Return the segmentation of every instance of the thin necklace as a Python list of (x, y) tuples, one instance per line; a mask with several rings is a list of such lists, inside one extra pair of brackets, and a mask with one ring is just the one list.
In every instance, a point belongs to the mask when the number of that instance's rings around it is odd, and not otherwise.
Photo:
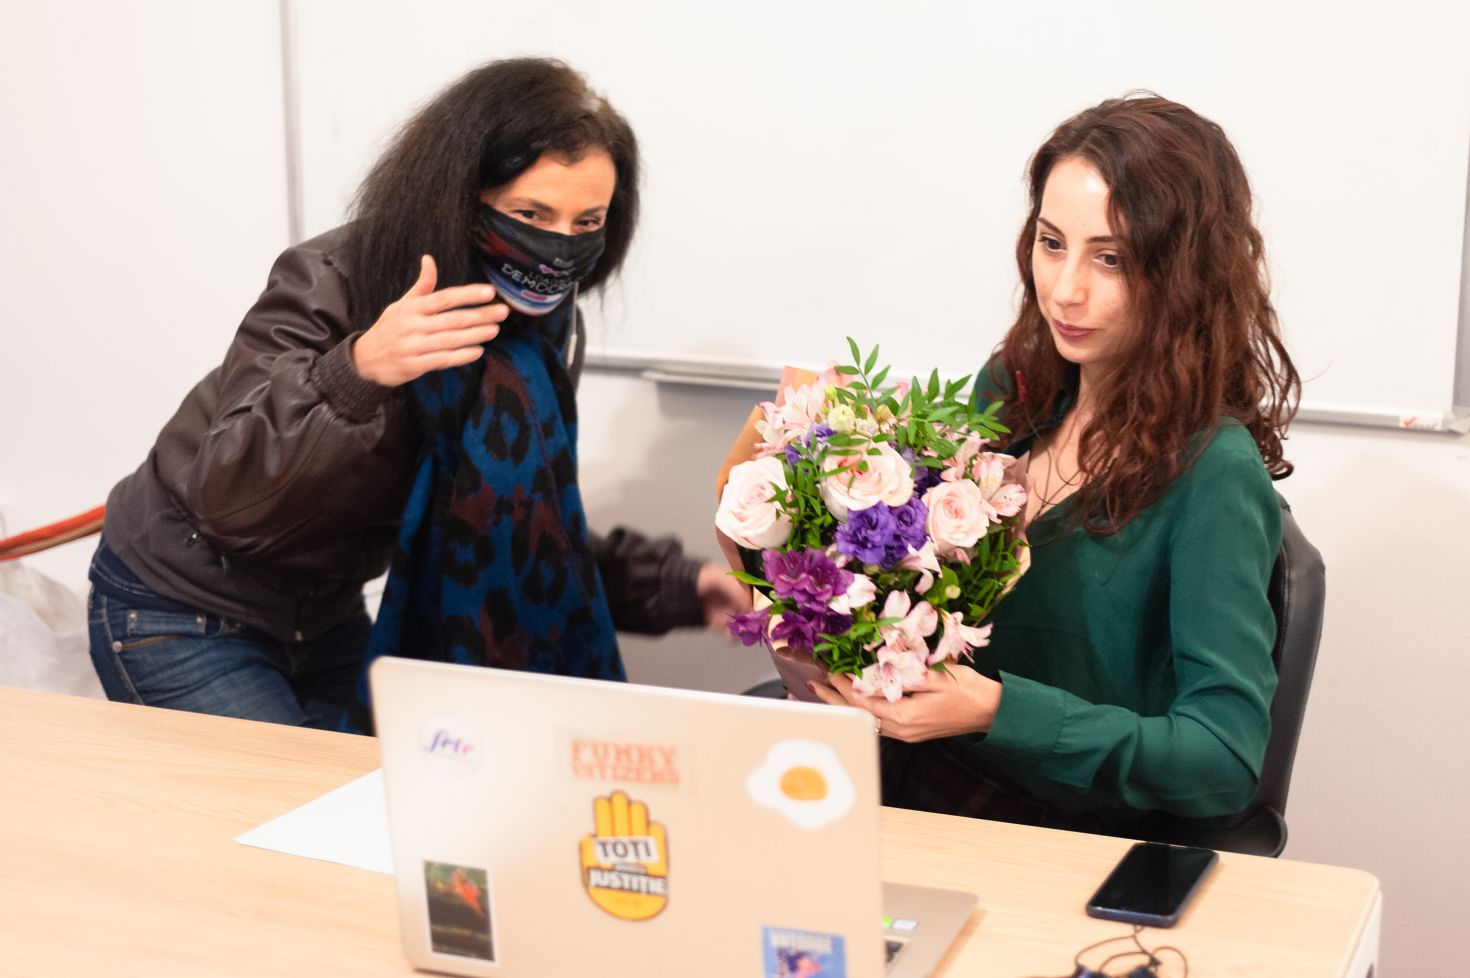
[[(1066, 496), (1067, 490), (1075, 488), (1083, 481), (1084, 475), (1080, 461), (1071, 478), (1062, 474), (1057, 461), (1057, 454), (1053, 453), (1051, 442), (1048, 440), (1042, 449), (1048, 460), (1047, 470), (1042, 489), (1038, 495), (1041, 505), (1037, 512), (1038, 516)], [(1079, 424), (1076, 420), (1078, 413), (1074, 411), (1060, 431), (1058, 441), (1065, 445), (1078, 429)], [(1060, 483), (1053, 496), (1052, 492), (1052, 476), (1054, 471)], [(1029, 476), (1030, 460), (1028, 459), (1027, 470)]]

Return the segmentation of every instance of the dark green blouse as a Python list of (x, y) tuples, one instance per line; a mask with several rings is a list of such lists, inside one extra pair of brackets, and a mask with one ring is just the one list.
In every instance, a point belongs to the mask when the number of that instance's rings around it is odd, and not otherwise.
[(1032, 567), (994, 612), (991, 645), (976, 652), (976, 667), (1005, 685), (990, 734), (951, 738), (940, 747), (1004, 773), (1040, 799), (1066, 811), (1159, 810), (1197, 818), (1241, 811), (1254, 794), (1269, 732), (1269, 708), (1277, 680), (1270, 656), (1276, 624), (1266, 588), (1281, 538), (1279, 505), (1259, 451), (1244, 426), (1226, 417), (1192, 466), (1177, 479), (1166, 495), (1112, 536), (1092, 537), (1070, 520), (1066, 501), (1032, 524)]

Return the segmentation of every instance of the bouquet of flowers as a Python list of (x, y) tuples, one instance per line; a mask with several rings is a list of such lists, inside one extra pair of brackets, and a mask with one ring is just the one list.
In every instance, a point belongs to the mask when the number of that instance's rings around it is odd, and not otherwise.
[[(865, 358), (850, 338), (853, 363), (836, 367), (810, 385), (786, 387), (779, 403), (765, 403), (755, 427), (761, 438), (754, 457), (731, 468), (716, 515), (716, 527), (740, 547), (745, 570), (734, 575), (755, 589), (756, 610), (730, 618), (730, 632), (747, 645), (765, 643), (781, 668), (786, 660), (809, 653), (824, 672), (853, 674), (858, 692), (895, 699), (927, 682), (929, 674), (989, 643), (988, 615), (1030, 563), (1022, 525), (1027, 495), (1024, 471), (1016, 458), (983, 450), (987, 441), (1006, 431), (994, 417), (998, 404), (977, 412), (968, 404), (969, 377), (943, 384), (936, 370), (929, 378), (885, 387), (889, 368), (877, 369), (878, 347)], [(791, 682), (792, 669), (780, 668), (793, 694), (809, 699), (806, 688)]]

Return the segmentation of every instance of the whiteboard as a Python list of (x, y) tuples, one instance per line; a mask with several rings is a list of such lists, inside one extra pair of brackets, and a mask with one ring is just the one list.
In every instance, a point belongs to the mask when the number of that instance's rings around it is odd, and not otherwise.
[(839, 4), (756, 1), (720, 6), (651, 0), (612, 4), (559, 0), (517, 5), (448, 0), (417, 4), (298, 0), (290, 7), (302, 222), (308, 235), (339, 223), (352, 190), (398, 123), (441, 86), (483, 60), (519, 54), (559, 56), (587, 74), (632, 121), (645, 153), (644, 216), (624, 276), (598, 307), (590, 354), (608, 362), (692, 365), (748, 372), (845, 356), (845, 335), (882, 346), (896, 365), (964, 374), (982, 362), (1012, 320), (1017, 294), (1014, 242), (1025, 213), (1026, 160), (1058, 122), (1088, 105), (1141, 87), (1185, 103), (1225, 127), (1251, 174), (1286, 341), (1305, 380), (1304, 404), (1327, 411), (1431, 415), (1455, 404), (1456, 367), (1470, 352), (1461, 336), (1470, 122), (1470, 4), (1428, 3), (1307, 5), (1245, 0), (1225, 8), (1140, 0), (1113, 3), (981, 4), (956, 0), (873, 0)]

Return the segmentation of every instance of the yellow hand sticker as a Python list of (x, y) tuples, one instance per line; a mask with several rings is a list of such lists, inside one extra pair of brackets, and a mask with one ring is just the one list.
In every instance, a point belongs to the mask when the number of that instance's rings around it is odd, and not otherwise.
[(596, 798), (594, 802), (595, 832), (581, 839), (581, 862), (584, 887), (592, 900), (605, 911), (621, 919), (633, 921), (647, 920), (661, 912), (668, 902), (668, 850), (665, 830), (663, 824), (649, 821), (647, 807), (643, 802), (633, 801), (622, 791), (614, 791), (609, 796)]

